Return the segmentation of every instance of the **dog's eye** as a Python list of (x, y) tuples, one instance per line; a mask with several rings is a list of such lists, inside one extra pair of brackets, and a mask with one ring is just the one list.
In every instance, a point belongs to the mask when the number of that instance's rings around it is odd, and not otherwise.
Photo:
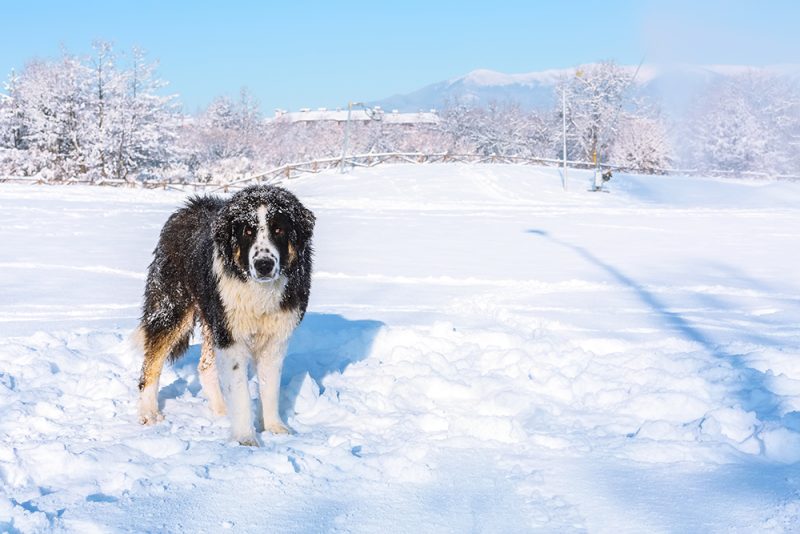
[(254, 232), (254, 229), (250, 226), (245, 226), (243, 230), (243, 234), (247, 236), (252, 236)]
[(285, 232), (285, 231), (283, 228), (279, 227), (275, 227), (273, 231), (274, 235), (279, 236), (283, 236)]

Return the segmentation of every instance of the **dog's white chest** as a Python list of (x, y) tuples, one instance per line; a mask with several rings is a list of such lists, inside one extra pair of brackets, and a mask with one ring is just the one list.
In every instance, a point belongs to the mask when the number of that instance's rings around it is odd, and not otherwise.
[(219, 259), (215, 257), (214, 266), (219, 281), (218, 288), (225, 311), (229, 329), (234, 340), (247, 343), (252, 348), (272, 340), (278, 341), (288, 339), (297, 323), (297, 311), (282, 310), (280, 306), (287, 280), (282, 276), (270, 283), (261, 283), (253, 281), (243, 282), (224, 273)]

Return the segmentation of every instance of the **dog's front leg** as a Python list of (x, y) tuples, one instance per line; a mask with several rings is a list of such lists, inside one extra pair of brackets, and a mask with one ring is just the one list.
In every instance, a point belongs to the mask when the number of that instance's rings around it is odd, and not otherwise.
[(253, 419), (251, 401), (248, 386), (247, 366), (249, 357), (249, 352), (243, 344), (237, 343), (229, 347), (219, 351), (217, 358), (217, 367), (231, 427), (231, 438), (243, 445), (252, 446), (258, 446), (253, 425)]
[(287, 344), (286, 342), (273, 342), (256, 354), (256, 368), (259, 381), (259, 388), (262, 410), (264, 429), (274, 434), (283, 434), (290, 433), (290, 429), (282, 422), (279, 413), (279, 404), (281, 375)]

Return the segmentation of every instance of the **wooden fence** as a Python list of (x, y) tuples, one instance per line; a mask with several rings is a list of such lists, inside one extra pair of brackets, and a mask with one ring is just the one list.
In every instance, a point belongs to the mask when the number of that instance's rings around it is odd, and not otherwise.
[[(150, 180), (144, 181), (111, 179), (89, 180), (74, 179), (49, 181), (39, 177), (0, 177), (0, 182), (72, 185), (76, 184), (174, 189), (181, 191), (207, 189), (211, 192), (238, 189), (254, 183), (272, 184), (306, 175), (319, 173), (326, 170), (359, 167), (372, 167), (386, 163), (411, 163), (415, 164), (436, 163), (454, 163), (485, 164), (489, 163), (533, 165), (542, 166), (562, 166), (564, 161), (556, 159), (501, 155), (457, 154), (449, 153), (386, 152), (352, 155), (345, 158), (335, 157), (285, 164), (260, 173), (233, 177), (223, 177), (209, 181), (169, 180)], [(694, 169), (639, 169), (624, 165), (603, 163), (600, 167), (617, 171), (645, 174), (678, 175), (697, 175), (723, 177), (746, 177), (768, 179), (800, 180), (800, 175), (780, 175), (758, 172), (713, 171)], [(587, 162), (567, 160), (567, 164), (570, 169), (592, 169), (594, 164)]]

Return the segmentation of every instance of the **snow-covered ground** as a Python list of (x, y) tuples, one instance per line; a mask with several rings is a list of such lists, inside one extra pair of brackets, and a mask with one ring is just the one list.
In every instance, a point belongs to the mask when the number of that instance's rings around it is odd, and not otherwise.
[(587, 173), (571, 172), (569, 192), (562, 192), (558, 170), (518, 166), (402, 165), (311, 176), (286, 183), (317, 215), (315, 276), (309, 313), (292, 340), (283, 379), (283, 412), (293, 436), (261, 435), (261, 449), (227, 443), (227, 420), (212, 417), (197, 380), (198, 345), (161, 379), (164, 423), (139, 427), (134, 413), (139, 359), (125, 341), (136, 322), (145, 269), (161, 225), (185, 197), (177, 192), (71, 187), (0, 186), (0, 531), (348, 532), (798, 532), (800, 522), (800, 184), (627, 176), (614, 177), (609, 194), (589, 193)]

